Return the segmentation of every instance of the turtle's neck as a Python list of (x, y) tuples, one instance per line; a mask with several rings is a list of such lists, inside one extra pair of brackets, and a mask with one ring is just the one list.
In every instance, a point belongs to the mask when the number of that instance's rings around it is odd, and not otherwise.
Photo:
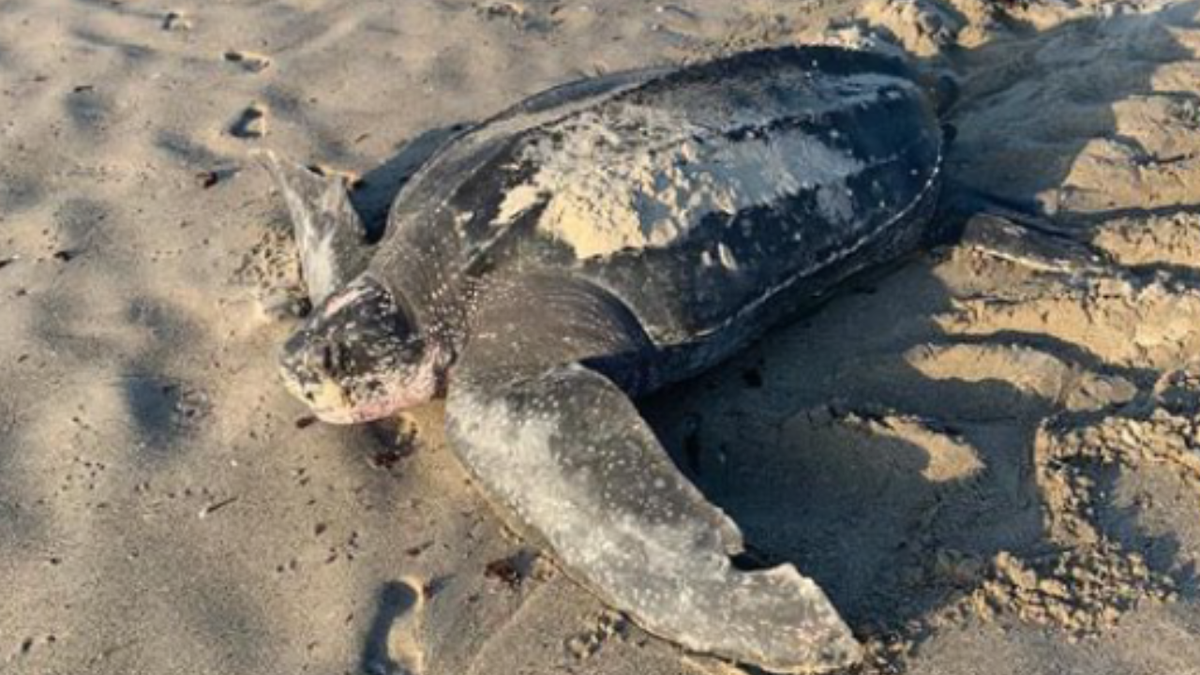
[(432, 264), (416, 264), (400, 265), (392, 264), (378, 268), (373, 265), (368, 274), (387, 287), (411, 324), (411, 328), (425, 341), (429, 360), (425, 367), (432, 368), (439, 382), (439, 390), (444, 390), (446, 375), (467, 343), (480, 282), (444, 265)]

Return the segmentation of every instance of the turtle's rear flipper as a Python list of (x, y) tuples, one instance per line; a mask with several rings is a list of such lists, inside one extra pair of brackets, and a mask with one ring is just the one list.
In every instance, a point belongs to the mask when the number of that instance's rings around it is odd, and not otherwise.
[(622, 350), (642, 350), (645, 344), (636, 332), (624, 332), (630, 319), (615, 302), (570, 280), (518, 288), (508, 300), (487, 297), (481, 305), (481, 323), (452, 377), (447, 404), (448, 434), (452, 447), (502, 513), (513, 518), (515, 528), (549, 546), (569, 574), (650, 632), (693, 650), (716, 654), (778, 672), (803, 673), (826, 671), (848, 665), (860, 659), (860, 647), (819, 586), (789, 565), (749, 573), (735, 569), (729, 557), (743, 549), (740, 530), (679, 472), (627, 395), (609, 378), (582, 364), (561, 361), (571, 353), (603, 353), (609, 366), (619, 361)]
[(272, 152), (263, 152), (260, 158), (284, 196), (293, 222), (296, 243), (299, 250), (302, 273), (312, 302), (315, 306), (365, 269), (372, 250), (367, 240), (366, 230), (350, 202), (343, 180), (338, 177), (321, 176), (300, 165), (279, 158)]
[(1003, 259), (1037, 271), (1072, 274), (1109, 271), (1110, 263), (1103, 253), (1068, 233), (1060, 231), (1059, 227), (1047, 220), (1007, 212), (999, 213), (989, 211), (975, 215), (967, 220), (962, 231), (959, 245), (967, 246), (993, 257)]
[(1038, 204), (988, 194), (970, 186), (950, 181), (945, 188), (928, 242), (933, 245), (950, 244), (969, 247), (993, 257), (1003, 259), (1037, 271), (1074, 274), (1110, 270), (1111, 262), (1102, 251), (1091, 245), (1087, 230), (1056, 221), (1042, 212)]

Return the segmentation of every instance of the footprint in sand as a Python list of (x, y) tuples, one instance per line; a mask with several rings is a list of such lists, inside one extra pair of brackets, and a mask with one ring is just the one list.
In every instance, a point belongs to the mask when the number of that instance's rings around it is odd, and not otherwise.
[(266, 134), (267, 120), (267, 109), (259, 104), (253, 104), (242, 111), (242, 112), (229, 128), (229, 133), (236, 138), (247, 139), (255, 139), (260, 138)]
[(235, 64), (241, 67), (244, 71), (252, 73), (258, 73), (263, 71), (269, 67), (271, 63), (269, 58), (263, 55), (251, 52), (229, 50), (224, 53), (223, 57), (225, 61)]
[(555, 27), (558, 22), (553, 17), (557, 10), (551, 10), (549, 17), (537, 14), (523, 2), (492, 1), (474, 3), (476, 14), (486, 20), (491, 21), (501, 20), (508, 22), (520, 30), (532, 30), (545, 32)]
[(183, 13), (175, 11), (170, 11), (164, 15), (161, 26), (163, 30), (173, 32), (185, 32), (190, 30), (193, 26), (192, 21)]
[(30, 656), (36, 648), (53, 646), (57, 641), (57, 637), (53, 634), (42, 637), (40, 640), (34, 637), (27, 637), (19, 644), (18, 656), (23, 657)]
[(375, 612), (365, 640), (360, 671), (366, 675), (420, 675), (423, 671), (424, 656), (418, 637), (425, 598), (422, 584), (412, 579), (385, 584), (379, 594)]

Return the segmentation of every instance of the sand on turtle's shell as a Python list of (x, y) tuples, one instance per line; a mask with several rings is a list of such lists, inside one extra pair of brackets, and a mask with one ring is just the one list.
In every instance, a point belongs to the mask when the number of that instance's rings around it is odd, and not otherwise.
[[(754, 89), (753, 83), (745, 91), (721, 100), (733, 110), (713, 115), (711, 122), (699, 111), (685, 124), (666, 112), (633, 102), (613, 101), (597, 110), (571, 116), (549, 125), (541, 139), (524, 144), (515, 160), (534, 168), (529, 179), (508, 189), (492, 226), (504, 227), (535, 207), (541, 207), (536, 228), (571, 247), (579, 257), (606, 256), (618, 251), (666, 247), (690, 234), (705, 218), (717, 214), (733, 214), (796, 194), (813, 193), (817, 210), (814, 216), (839, 225), (852, 224), (856, 216), (846, 179), (869, 168), (861, 161), (803, 129), (779, 129), (771, 134), (735, 142), (722, 138), (721, 122), (739, 127), (766, 127), (781, 114), (774, 105), (786, 99)], [(832, 108), (874, 104), (883, 86), (913, 88), (913, 84), (901, 78), (872, 75), (839, 78), (816, 86), (798, 70), (789, 74), (791, 87), (809, 92), (812, 100), (805, 107), (814, 116)], [(706, 91), (693, 85), (691, 95), (664, 104), (687, 110), (702, 105)], [(772, 91), (787, 91), (788, 81), (772, 81)], [(636, 134), (614, 134), (616, 127), (636, 130)], [(745, 105), (742, 101), (756, 101), (763, 109)], [(707, 260), (733, 266), (736, 262)], [(795, 104), (787, 112), (795, 115)]]

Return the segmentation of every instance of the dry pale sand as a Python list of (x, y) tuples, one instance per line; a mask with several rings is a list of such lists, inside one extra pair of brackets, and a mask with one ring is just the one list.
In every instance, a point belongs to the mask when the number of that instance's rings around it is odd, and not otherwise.
[(794, 562), (822, 583), (871, 650), (870, 673), (1200, 673), (1197, 561), (1200, 550), (1200, 294), (1200, 3), (870, 0), (862, 4), (700, 0), (624, 2), (0, 0), (0, 598), (0, 672), (44, 674), (297, 673), (730, 673), (734, 668), (650, 638), (556, 573), (554, 565), (504, 532), (440, 441), (438, 406), (418, 411), (402, 424), (352, 429), (312, 424), (276, 382), (273, 355), (292, 324), (294, 267), (281, 201), (249, 154), (263, 147), (363, 179), (354, 198), (375, 219), (404, 178), (450, 126), (481, 117), (544, 87), (587, 74), (805, 39), (906, 49), (930, 71), (953, 73), (962, 83), (950, 171), (960, 181), (997, 195), (1035, 203), (1109, 254), (1110, 263), (1072, 272), (1003, 259), (964, 246), (938, 250), (858, 282), (811, 317), (784, 328), (717, 372), (645, 403), (647, 412), (687, 472), (740, 522), (762, 560)]

